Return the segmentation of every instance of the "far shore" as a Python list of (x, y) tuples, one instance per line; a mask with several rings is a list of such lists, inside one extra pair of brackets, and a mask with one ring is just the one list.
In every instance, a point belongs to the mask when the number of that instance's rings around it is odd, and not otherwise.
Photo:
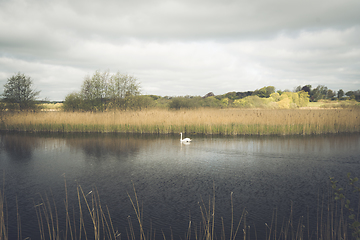
[(2, 112), (0, 122), (0, 130), (7, 131), (50, 132), (108, 132), (131, 133), (148, 133), (165, 134), (182, 132), (192, 134), (250, 135), (283, 135), (302, 134), (300, 135), (335, 133), (348, 133), (360, 132), (360, 108), (321, 108), (311, 107), (292, 109), (212, 109), (208, 108), (176, 110), (158, 109), (152, 109), (137, 111), (80, 112), (47, 111), (33, 112)]

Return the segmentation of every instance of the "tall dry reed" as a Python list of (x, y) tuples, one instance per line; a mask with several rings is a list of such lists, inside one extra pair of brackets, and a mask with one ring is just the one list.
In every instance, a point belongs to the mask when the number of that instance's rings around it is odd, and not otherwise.
[(4, 190), (4, 186), (2, 189), (0, 187), (0, 239), (3, 240), (1, 239), (7, 240), (8, 238), (8, 233), (7, 235), (8, 230), (7, 225), (7, 218), (5, 202)]
[(176, 111), (157, 109), (138, 111), (126, 111), (104, 112), (93, 113), (89, 112), (45, 112), (31, 113), (27, 112), (13, 113), (3, 113), (2, 121), (0, 124), (0, 130), (37, 131), (64, 132), (125, 132), (148, 133), (169, 133), (186, 132), (191, 133), (214, 134), (236, 135), (243, 134), (314, 134), (348, 132), (360, 132), (360, 109), (293, 109), (289, 110), (239, 109), (207, 109), (185, 110)]
[[(349, 226), (344, 209), (344, 201), (340, 202), (334, 201), (334, 193), (331, 189), (326, 196), (318, 197), (318, 206), (316, 222), (309, 220), (309, 215), (295, 220), (292, 202), (288, 217), (279, 219), (275, 208), (269, 224), (264, 224), (265, 238), (257, 235), (261, 227), (251, 225), (247, 221), (248, 212), (244, 209), (239, 219), (234, 219), (233, 199), (231, 193), (231, 219), (230, 226), (224, 226), (223, 216), (220, 225), (214, 223), (220, 217), (216, 216), (215, 205), (216, 198), (214, 189), (213, 195), (208, 197), (208, 201), (200, 200), (199, 205), (201, 219), (198, 223), (189, 219), (188, 226), (184, 239), (209, 240), (263, 239), (274, 240), (319, 239), (338, 240), (353, 239), (349, 233)], [(120, 226), (114, 226), (109, 210), (101, 204), (99, 193), (95, 188), (88, 192), (84, 192), (80, 185), (77, 185), (78, 213), (74, 212), (75, 208), (69, 203), (66, 182), (65, 180), (65, 197), (63, 205), (58, 207), (53, 199), (49, 198), (47, 194), (34, 201), (34, 207), (38, 223), (39, 239), (45, 240), (76, 239), (106, 239), (115, 240), (119, 239), (136, 240), (156, 240), (155, 229), (145, 223), (141, 201), (138, 197), (135, 188), (133, 197), (128, 193), (129, 198), (134, 209), (136, 218), (134, 222), (129, 218), (126, 233), (122, 234), (115, 229)], [(8, 240), (6, 209), (4, 205), (5, 201), (3, 191), (0, 191), (0, 240)], [(65, 223), (59, 223), (59, 211), (65, 211)], [(23, 239), (21, 235), (21, 224), (18, 219), (18, 239)], [(175, 239), (172, 235), (167, 237), (162, 231), (163, 235), (162, 239)], [(226, 228), (231, 232), (226, 232)]]

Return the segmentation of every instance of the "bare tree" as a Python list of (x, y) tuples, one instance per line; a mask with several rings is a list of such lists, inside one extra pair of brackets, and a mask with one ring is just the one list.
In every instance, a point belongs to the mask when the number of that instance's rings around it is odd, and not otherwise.
[(133, 76), (126, 74), (117, 73), (111, 75), (108, 70), (103, 72), (97, 71), (91, 76), (89, 75), (85, 76), (80, 93), (79, 94), (75, 93), (69, 94), (66, 98), (64, 104), (69, 107), (68, 110), (76, 110), (76, 108), (88, 111), (104, 111), (110, 108), (115, 108), (126, 109), (127, 105), (131, 105), (130, 102), (132, 103), (141, 98), (132, 98), (140, 94), (140, 84), (138, 83), (138, 79)]

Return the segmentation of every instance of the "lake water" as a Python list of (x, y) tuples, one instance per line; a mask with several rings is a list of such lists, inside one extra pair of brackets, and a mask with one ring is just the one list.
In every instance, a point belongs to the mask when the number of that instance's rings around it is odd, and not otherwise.
[[(330, 175), (343, 182), (348, 172), (360, 177), (360, 134), (349, 134), (310, 136), (244, 136), (232, 137), (189, 135), (194, 140), (188, 145), (181, 144), (178, 135), (133, 135), (111, 134), (58, 134), (0, 133), (0, 175), (3, 180), (3, 190), (6, 200), (6, 210), (9, 216), (8, 223), (10, 239), (17, 239), (17, 210), (21, 217), (22, 237), (39, 238), (38, 220), (36, 216), (35, 205), (45, 202), (39, 198), (48, 196), (51, 201), (56, 203), (59, 221), (64, 219), (64, 200), (67, 195), (70, 209), (76, 209), (78, 205), (76, 187), (80, 184), (85, 193), (97, 189), (103, 207), (108, 206), (114, 226), (123, 239), (127, 239), (125, 230), (129, 228), (128, 219), (129, 215), (135, 224), (136, 217), (128, 195), (134, 197), (134, 185), (139, 201), (142, 205), (145, 229), (155, 231), (156, 239), (163, 239), (162, 233), (169, 239), (172, 234), (175, 239), (183, 239), (188, 228), (190, 218), (193, 227), (201, 221), (200, 207), (203, 200), (207, 206), (215, 191), (215, 217), (217, 234), (219, 234), (223, 216), (226, 233), (229, 232), (231, 217), (231, 193), (233, 198), (234, 217), (237, 222), (245, 207), (247, 212), (247, 224), (261, 236), (270, 222), (275, 208), (280, 223), (289, 216), (292, 203), (294, 220), (309, 214), (311, 219), (315, 219), (318, 197), (328, 193)], [(90, 227), (90, 221), (85, 226)], [(67, 188), (65, 193), (65, 179)]]

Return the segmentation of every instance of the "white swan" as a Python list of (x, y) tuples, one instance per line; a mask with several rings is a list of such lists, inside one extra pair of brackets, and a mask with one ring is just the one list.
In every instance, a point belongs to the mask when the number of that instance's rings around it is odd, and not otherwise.
[(179, 134), (181, 135), (180, 140), (180, 142), (190, 142), (193, 141), (189, 138), (186, 138), (182, 139), (182, 132)]

